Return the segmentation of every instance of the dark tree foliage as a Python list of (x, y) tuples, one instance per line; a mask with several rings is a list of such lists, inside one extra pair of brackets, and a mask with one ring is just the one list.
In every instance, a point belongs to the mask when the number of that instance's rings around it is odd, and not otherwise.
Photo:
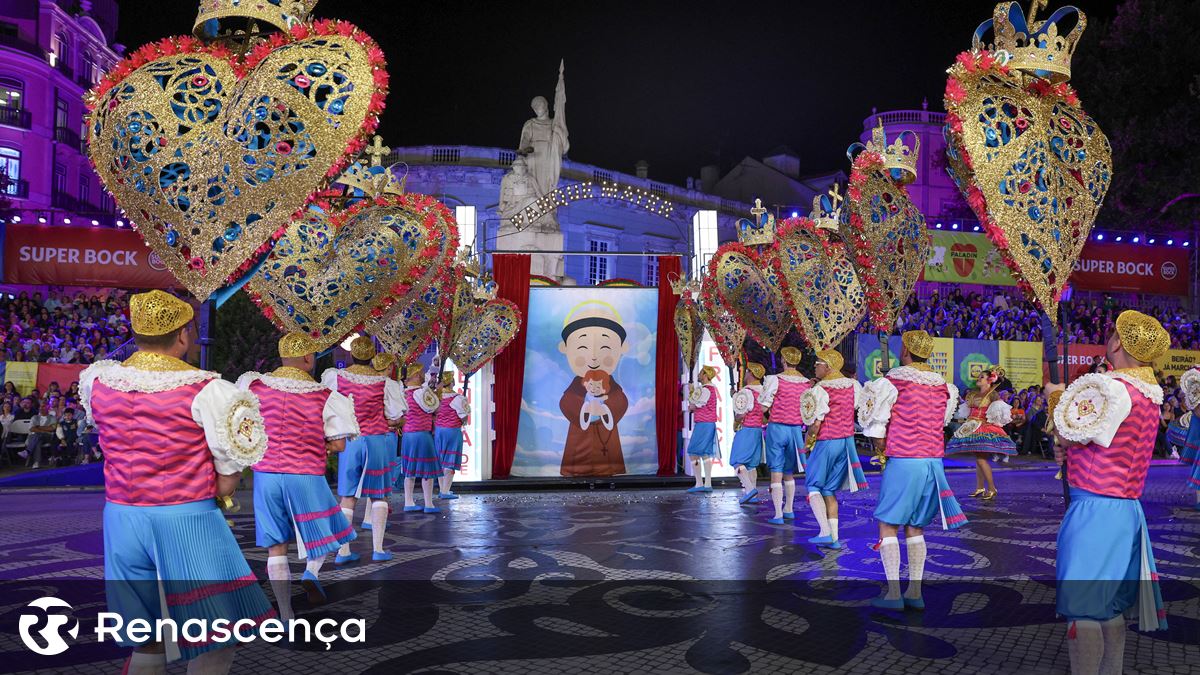
[(214, 340), (208, 365), (210, 369), (222, 373), (226, 379), (234, 380), (243, 373), (249, 371), (268, 372), (278, 366), (277, 343), (281, 333), (261, 312), (245, 294), (238, 292), (217, 310), (212, 331)]

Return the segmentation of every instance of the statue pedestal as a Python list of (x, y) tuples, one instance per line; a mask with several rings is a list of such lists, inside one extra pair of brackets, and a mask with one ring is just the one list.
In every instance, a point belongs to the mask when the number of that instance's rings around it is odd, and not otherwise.
[(564, 256), (556, 253), (539, 253), (539, 251), (563, 251), (564, 236), (551, 215), (524, 229), (519, 231), (506, 222), (501, 225), (497, 239), (497, 248), (525, 252), (531, 254), (531, 265), (530, 274), (544, 276), (564, 285), (574, 285), (574, 280), (564, 276)]

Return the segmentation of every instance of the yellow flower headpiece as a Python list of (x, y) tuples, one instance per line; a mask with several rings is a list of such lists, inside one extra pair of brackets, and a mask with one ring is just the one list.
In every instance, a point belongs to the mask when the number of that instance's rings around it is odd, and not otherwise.
[(188, 324), (194, 318), (194, 310), (190, 304), (168, 293), (158, 290), (153, 290), (149, 292), (133, 295), (130, 300), (130, 317), (132, 330), (138, 335), (149, 336), (159, 336), (168, 334)]

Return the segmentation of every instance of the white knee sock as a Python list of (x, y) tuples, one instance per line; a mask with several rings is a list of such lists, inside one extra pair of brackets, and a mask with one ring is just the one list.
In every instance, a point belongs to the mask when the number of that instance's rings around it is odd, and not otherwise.
[(229, 671), (235, 655), (235, 647), (231, 646), (202, 654), (189, 662), (187, 671), (188, 675), (226, 675)]
[(271, 587), (276, 599), (279, 610), (280, 618), (285, 621), (292, 619), (294, 615), (291, 604), (290, 579), (290, 571), (287, 556), (270, 556), (267, 561), (267, 570)]
[(771, 499), (775, 510), (774, 519), (781, 519), (783, 511), (783, 487), (781, 483), (771, 483), (769, 488)]
[(427, 508), (435, 506), (433, 493), (434, 479), (423, 479), (422, 484), (422, 488), (425, 506)]
[(1101, 624), (1103, 639), (1103, 654), (1099, 668), (1100, 675), (1121, 675), (1123, 671), (1123, 659), (1127, 634), (1126, 623), (1123, 615), (1119, 615)]
[(837, 541), (839, 537), (838, 530), (838, 522), (839, 522), (837, 518), (831, 518), (827, 519), (828, 525), (829, 523), (830, 537), (835, 541)]
[[(351, 526), (353, 526), (354, 510), (346, 507), (342, 507), (341, 510), (343, 514)], [(350, 555), (350, 544), (348, 542), (339, 546), (338, 556), (344, 557)]]
[(739, 466), (736, 470), (736, 474), (742, 486), (743, 494), (748, 494), (751, 488), (749, 482), (748, 473), (749, 473), (745, 467)]
[(831, 536), (829, 524), (826, 511), (826, 507), (824, 499), (820, 492), (814, 491), (808, 492), (808, 501), (819, 528), (819, 532), (818, 537)]
[(923, 536), (907, 537), (906, 542), (908, 557), (909, 584), (905, 596), (909, 598), (921, 598), (921, 585), (927, 550), (925, 540)]
[(881, 540), (879, 551), (883, 565), (888, 588), (886, 599), (900, 599), (900, 549), (897, 537), (886, 537)]
[(447, 494), (451, 492), (452, 485), (455, 471), (451, 469), (446, 469), (442, 478), (441, 479), (442, 483), (441, 484), (440, 491)]
[(796, 489), (796, 485), (794, 479), (788, 479), (783, 482), (784, 496), (784, 511), (789, 513), (794, 511), (794, 501)]
[(310, 557), (305, 569), (315, 577), (319, 577), (319, 573), (327, 557), (327, 554), (316, 557)]
[(405, 507), (410, 507), (415, 505), (415, 498), (414, 496), (416, 479), (406, 477), (404, 480), (404, 501)]
[(164, 653), (155, 654), (151, 653), (133, 652), (129, 657), (127, 669), (125, 671), (127, 675), (165, 675), (166, 671), (166, 658)]
[(704, 486), (710, 488), (712, 487), (712, 470), (713, 460), (710, 458), (704, 458), (702, 461), (704, 472)]
[(755, 468), (745, 468), (749, 484), (751, 490), (755, 489), (757, 485), (757, 472)]
[(382, 500), (372, 500), (370, 503), (370, 510), (372, 525), (372, 535), (373, 551), (378, 552), (382, 552), (388, 512), (388, 505), (386, 501)]
[(695, 487), (703, 487), (703, 480), (701, 462), (698, 458), (692, 461), (693, 474), (695, 481)]
[(1100, 623), (1096, 621), (1086, 620), (1081, 620), (1068, 623), (1068, 649), (1071, 665), (1071, 675), (1097, 675), (1100, 671), (1100, 667), (1104, 652), (1104, 637)]

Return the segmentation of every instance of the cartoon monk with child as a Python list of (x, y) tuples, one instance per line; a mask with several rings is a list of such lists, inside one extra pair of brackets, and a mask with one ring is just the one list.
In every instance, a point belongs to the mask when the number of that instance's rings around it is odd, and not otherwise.
[(626, 473), (618, 425), (628, 409), (628, 399), (622, 388), (612, 377), (621, 359), (628, 350), (627, 335), (619, 314), (608, 302), (589, 300), (578, 304), (567, 316), (564, 322), (559, 348), (575, 376), (560, 399), (560, 409), (569, 424), (560, 472), (564, 476), (610, 476)]

